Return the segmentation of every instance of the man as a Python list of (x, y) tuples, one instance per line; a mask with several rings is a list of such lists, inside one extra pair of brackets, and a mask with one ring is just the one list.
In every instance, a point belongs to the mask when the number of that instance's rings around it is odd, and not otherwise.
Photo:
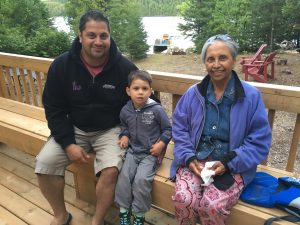
[(119, 122), (119, 114), (121, 109), (129, 99), (126, 93), (127, 77), (130, 72), (138, 68), (122, 55), (110, 35), (109, 21), (100, 11), (90, 10), (81, 17), (79, 27), (79, 35), (74, 41), (70, 50), (56, 58), (50, 67), (43, 95), (43, 102), (51, 136), (37, 157), (35, 172), (38, 176), (39, 187), (53, 210), (54, 216), (51, 225), (71, 224), (72, 215), (67, 212), (64, 200), (64, 174), (66, 166), (72, 163), (87, 163), (90, 159), (87, 153), (92, 149), (96, 152), (95, 167), (95, 174), (99, 177), (96, 187), (96, 194), (97, 200), (95, 213), (92, 220), (92, 225), (102, 225), (105, 214), (112, 203), (118, 174), (122, 164), (123, 151), (118, 145), (118, 136), (120, 132)]

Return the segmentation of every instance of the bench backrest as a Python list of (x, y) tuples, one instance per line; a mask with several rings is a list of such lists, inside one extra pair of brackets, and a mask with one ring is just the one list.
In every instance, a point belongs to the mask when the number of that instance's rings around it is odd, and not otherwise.
[[(48, 69), (53, 59), (34, 57), (4, 53), (0, 53), (0, 86), (1, 84), (0, 96), (33, 105), (42, 107), (41, 100), (42, 92)], [(295, 114), (295, 122), (293, 122), (294, 126), (288, 153), (288, 159), (286, 169), (288, 171), (293, 171), (297, 153), (299, 147), (300, 125), (300, 87), (295, 87), (280, 85), (258, 83), (248, 82), (250, 83), (261, 91), (268, 113), (269, 121), (272, 128), (274, 123), (276, 111), (282, 111)], [(175, 107), (177, 102), (182, 94), (192, 85), (200, 81), (204, 77), (182, 74), (167, 73), (154, 71), (149, 71), (153, 78), (153, 89), (158, 96), (162, 95), (166, 93), (171, 95), (172, 102), (162, 102), (165, 106), (170, 108), (171, 112)]]

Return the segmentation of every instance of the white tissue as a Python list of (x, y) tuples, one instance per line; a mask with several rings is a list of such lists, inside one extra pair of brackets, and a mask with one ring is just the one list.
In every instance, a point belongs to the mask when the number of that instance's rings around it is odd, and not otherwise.
[(215, 164), (215, 161), (209, 161), (211, 162), (206, 162), (204, 167), (201, 172), (201, 177), (204, 183), (200, 185), (204, 186), (208, 186), (209, 185), (214, 181), (212, 176), (216, 174), (215, 173), (214, 171), (209, 169), (210, 168)]

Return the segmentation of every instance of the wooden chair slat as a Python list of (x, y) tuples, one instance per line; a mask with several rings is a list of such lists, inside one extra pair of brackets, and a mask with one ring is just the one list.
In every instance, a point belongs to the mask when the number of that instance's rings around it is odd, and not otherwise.
[(25, 102), (28, 104), (30, 104), (30, 101), (28, 93), (28, 84), (27, 84), (25, 76), (24, 69), (21, 69), (20, 67), (20, 78), (22, 83), (23, 93), (23, 94), (25, 98)]
[(10, 68), (9, 67), (5, 67), (6, 74), (6, 78), (8, 86), (9, 94), (9, 98), (15, 100), (16, 98), (15, 91), (12, 81), (12, 79), (9, 72)]
[(17, 73), (17, 69), (15, 68), (11, 68), (11, 72), (10, 70), (11, 74), (10, 75), (12, 76), (13, 80), (13, 84), (15, 88), (16, 92), (16, 100), (20, 102), (23, 102), (23, 98), (21, 92), (20, 84), (19, 79)]
[(36, 106), (38, 106), (36, 95), (35, 85), (34, 82), (32, 74), (32, 70), (28, 70), (28, 75), (27, 75), (29, 80), (30, 88), (30, 92), (32, 100), (32, 104)]
[(9, 98), (9, 96), (6, 84), (4, 71), (2, 66), (0, 64), (0, 82), (1, 88), (0, 95), (6, 98)]
[(36, 72), (36, 76), (37, 86), (39, 99), (38, 104), (38, 106), (42, 106), (42, 97), (43, 87), (41, 79), (41, 72)]

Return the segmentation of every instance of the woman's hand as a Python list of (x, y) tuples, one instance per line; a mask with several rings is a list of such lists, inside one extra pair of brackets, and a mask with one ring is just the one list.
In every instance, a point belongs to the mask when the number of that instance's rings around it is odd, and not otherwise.
[(194, 159), (194, 160), (190, 162), (189, 166), (188, 166), (190, 171), (191, 171), (195, 174), (200, 177), (201, 176), (201, 172), (203, 168), (200, 163), (197, 159)]
[(216, 176), (217, 175), (221, 175), (225, 173), (226, 169), (226, 168), (222, 163), (221, 161), (216, 161), (212, 167), (209, 169), (214, 170)]

